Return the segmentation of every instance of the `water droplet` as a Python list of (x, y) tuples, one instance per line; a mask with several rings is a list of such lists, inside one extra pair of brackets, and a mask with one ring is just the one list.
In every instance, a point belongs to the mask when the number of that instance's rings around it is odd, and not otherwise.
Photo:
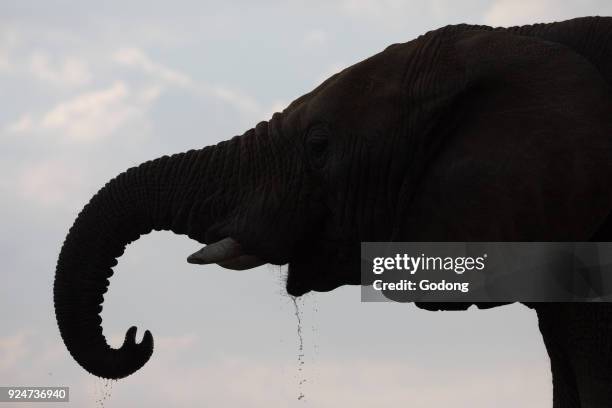
[(303, 377), (304, 355), (304, 344), (302, 330), (302, 319), (300, 309), (296, 297), (292, 296), (292, 300), (294, 305), (294, 311), (297, 321), (298, 348), (298, 356), (297, 360), (298, 374), (298, 388), (299, 394), (297, 399), (301, 401), (305, 400), (305, 396), (303, 392), (303, 385), (307, 380)]
[(100, 408), (104, 408), (106, 400), (110, 399), (113, 385), (116, 380), (103, 379), (95, 382), (95, 387), (96, 401), (95, 399), (96, 405)]

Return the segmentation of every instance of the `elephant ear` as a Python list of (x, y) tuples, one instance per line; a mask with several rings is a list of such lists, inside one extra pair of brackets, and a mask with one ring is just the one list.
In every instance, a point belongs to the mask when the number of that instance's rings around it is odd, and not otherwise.
[[(590, 240), (612, 210), (612, 98), (608, 84), (590, 63), (572, 50), (559, 44), (506, 32), (468, 30), (440, 33), (438, 53), (426, 80), (417, 78), (416, 84), (429, 84), (434, 95), (430, 97), (427, 86), (415, 87), (416, 100), (427, 103), (408, 120), (416, 130), (409, 134), (414, 153), (411, 157), (410, 168), (401, 190), (393, 240), (398, 241), (585, 241)], [(446, 308), (463, 307), (450, 304)], [(440, 305), (425, 307), (439, 309)]]

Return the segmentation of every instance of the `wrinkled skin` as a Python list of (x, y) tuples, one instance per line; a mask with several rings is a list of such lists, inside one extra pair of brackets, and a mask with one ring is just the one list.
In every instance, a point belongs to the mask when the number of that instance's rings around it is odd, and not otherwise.
[[(287, 292), (298, 296), (310, 291), (329, 291), (343, 284), (359, 284), (360, 241), (611, 241), (612, 179), (612, 18), (582, 18), (559, 23), (499, 29), (482, 26), (453, 25), (426, 34), (408, 43), (394, 44), (382, 52), (336, 74), (271, 119), (240, 135), (217, 145), (147, 162), (116, 177), (100, 190), (78, 216), (65, 241), (58, 261), (54, 290), (56, 314), (61, 334), (73, 358), (93, 375), (121, 379), (145, 365), (153, 350), (153, 337), (147, 330), (141, 343), (134, 343), (136, 328), (129, 329), (121, 349), (111, 349), (102, 334), (100, 310), (113, 268), (126, 245), (152, 230), (172, 230), (208, 245), (188, 258), (191, 263), (215, 263), (231, 269), (245, 269), (265, 263), (288, 264)], [(528, 304), (537, 311), (541, 329), (551, 360), (555, 407), (612, 407), (612, 308), (607, 304)], [(470, 304), (418, 304), (430, 310), (466, 309)], [(478, 304), (489, 308), (498, 304)]]

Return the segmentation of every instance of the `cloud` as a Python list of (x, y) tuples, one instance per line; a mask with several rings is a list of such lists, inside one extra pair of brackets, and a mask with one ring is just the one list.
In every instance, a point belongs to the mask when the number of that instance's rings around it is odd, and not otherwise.
[(182, 87), (187, 87), (193, 84), (193, 80), (187, 75), (176, 70), (171, 69), (161, 64), (153, 62), (141, 49), (135, 48), (122, 48), (112, 55), (112, 60), (119, 64), (134, 68), (138, 68), (147, 73), (161, 79), (166, 82)]
[[(438, 361), (409, 360), (401, 353), (394, 357), (369, 358), (365, 356), (339, 360), (307, 355), (304, 365), (283, 359), (261, 358), (233, 353), (205, 358), (199, 352), (208, 340), (193, 333), (181, 335), (156, 337), (155, 355), (140, 372), (114, 385), (112, 402), (118, 406), (128, 405), (130, 397), (136, 396), (149, 406), (210, 406), (278, 408), (296, 405), (329, 408), (340, 406), (363, 408), (375, 406), (395, 406), (402, 403), (417, 407), (489, 407), (508, 408), (518, 406), (532, 408), (551, 405), (552, 389), (548, 359), (515, 361), (502, 355), (492, 361), (470, 365), (461, 364), (463, 357), (459, 356), (457, 362), (449, 361), (442, 364)], [(79, 396), (84, 403), (99, 396), (103, 391), (90, 391)], [(115, 348), (122, 344), (123, 334), (111, 336), (111, 343)], [(304, 399), (298, 400), (299, 394), (304, 394)]]
[[(161, 95), (164, 90), (170, 87), (176, 87), (197, 95), (211, 98), (229, 105), (245, 116), (250, 121), (258, 119), (262, 120), (269, 110), (262, 107), (255, 99), (244, 93), (226, 86), (195, 81), (188, 75), (155, 62), (140, 49), (124, 47), (112, 54), (112, 63), (138, 70), (148, 76), (141, 86), (130, 85), (126, 80), (117, 80), (107, 87), (95, 90), (89, 90), (73, 96), (40, 113), (30, 112), (22, 113), (18, 118), (4, 126), (4, 130), (10, 134), (44, 133), (53, 135), (63, 142), (72, 143), (89, 143), (98, 142), (115, 134), (121, 129), (132, 124), (139, 126), (133, 134), (147, 132), (150, 120), (147, 116), (148, 109)], [(32, 56), (28, 72), (39, 79), (57, 84), (84, 85), (91, 80), (92, 76), (85, 61), (67, 57), (54, 64), (45, 54), (39, 53)]]
[(66, 87), (67, 86), (80, 86), (85, 85), (91, 82), (92, 76), (86, 61), (73, 57), (64, 57), (61, 61), (54, 64), (46, 53), (36, 52), (30, 56), (28, 67), (29, 71), (33, 76), (42, 81), (48, 82), (54, 85)]
[(26, 167), (18, 178), (17, 182), (16, 189), (21, 197), (42, 207), (53, 207), (66, 204), (70, 197), (74, 197), (76, 191), (84, 186), (84, 181), (81, 171), (76, 171), (64, 162), (59, 160), (48, 160)]
[(19, 133), (31, 131), (35, 125), (31, 114), (27, 113), (22, 115), (19, 119), (13, 122), (6, 126), (6, 130), (11, 133)]
[[(527, 407), (548, 406), (551, 402), (550, 378), (547, 363), (510, 364), (492, 375), (488, 370), (465, 367), (438, 369), (412, 365), (407, 362), (386, 359), (374, 360), (359, 358), (341, 362), (332, 360), (307, 363), (300, 372), (294, 363), (238, 357), (224, 357), (194, 365), (177, 364), (179, 356), (157, 353), (157, 360), (151, 360), (140, 375), (130, 379), (130, 389), (140, 395), (140, 389), (154, 390), (154, 400), (158, 405), (189, 406), (199, 405), (236, 407), (241, 406), (274, 408), (290, 406), (299, 403), (324, 408), (334, 408), (338, 406), (361, 408), (376, 406), (395, 406), (402, 403), (417, 407), (451, 406), (456, 407), (481, 407), (494, 405), (501, 408), (518, 406)], [(298, 400), (298, 396), (303, 393), (303, 401)], [(183, 353), (187, 355), (192, 352), (185, 349)], [(120, 383), (117, 388), (125, 386)]]
[(5, 27), (0, 29), (0, 72), (5, 71), (10, 71), (13, 67), (13, 55), (14, 50), (19, 42), (19, 37), (16, 31), (7, 27)]
[(164, 84), (176, 86), (180, 88), (185, 89), (196, 94), (203, 95), (226, 103), (244, 114), (261, 118), (266, 112), (254, 98), (240, 91), (222, 85), (212, 84), (201, 81), (196, 81), (188, 75), (184, 73), (153, 61), (143, 50), (131, 47), (120, 48), (112, 57), (114, 62), (127, 67), (138, 69)]
[(26, 342), (28, 333), (23, 331), (12, 335), (0, 337), (0, 372), (7, 372), (12, 369), (18, 368), (19, 362), (26, 358), (29, 351)]
[(132, 91), (124, 82), (118, 81), (108, 87), (80, 94), (68, 100), (61, 102), (37, 118), (31, 113), (24, 114), (16, 121), (7, 125), (6, 130), (14, 133), (37, 132), (55, 132), (63, 140), (69, 142), (94, 142), (109, 136), (133, 120), (143, 119), (148, 108), (160, 95), (162, 89), (158, 86), (148, 86), (137, 92)]
[(247, 114), (260, 115), (262, 111), (258, 102), (250, 96), (235, 90), (221, 86), (212, 86), (201, 84), (200, 90), (207, 94), (212, 96), (233, 106), (240, 111)]
[(40, 125), (45, 130), (60, 130), (65, 132), (66, 136), (75, 141), (91, 141), (112, 133), (132, 116), (137, 113), (137, 108), (127, 102), (129, 91), (124, 82), (117, 82), (108, 88), (80, 95), (68, 101), (61, 103), (43, 115)]

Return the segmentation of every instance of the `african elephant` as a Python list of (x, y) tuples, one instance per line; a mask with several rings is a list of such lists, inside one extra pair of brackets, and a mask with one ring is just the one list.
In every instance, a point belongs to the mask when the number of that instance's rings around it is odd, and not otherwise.
[[(55, 312), (63, 341), (74, 359), (91, 374), (108, 378), (127, 377), (145, 364), (153, 352), (153, 336), (146, 330), (142, 342), (135, 343), (136, 327), (128, 329), (122, 348), (112, 350), (102, 334), (100, 311), (113, 269), (127, 244), (154, 230), (171, 230), (207, 245), (188, 259), (190, 263), (216, 263), (229, 269), (245, 269), (264, 264), (288, 264), (287, 292), (297, 297), (310, 291), (330, 291), (343, 284), (360, 284), (360, 241), (612, 241), (612, 99), (612, 18), (590, 17), (555, 23), (507, 28), (465, 25), (445, 26), (409, 42), (397, 44), (338, 73), (252, 129), (219, 144), (149, 161), (130, 169), (108, 182), (81, 211), (66, 237), (58, 260), (54, 285)], [(551, 362), (554, 407), (612, 407), (612, 304), (533, 303), (526, 306), (535, 309)], [(466, 309), (469, 304), (418, 304), (432, 310)], [(477, 304), (482, 308), (499, 304)]]

